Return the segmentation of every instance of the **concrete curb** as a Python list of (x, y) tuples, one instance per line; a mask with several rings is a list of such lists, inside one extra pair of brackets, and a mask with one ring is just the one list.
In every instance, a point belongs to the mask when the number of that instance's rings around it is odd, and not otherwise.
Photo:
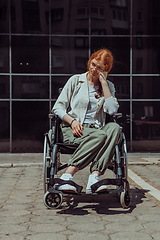
[[(4, 164), (0, 164), (0, 168), (9, 168), (14, 167), (12, 168), (17, 167), (33, 167), (31, 166), (36, 167), (43, 166), (43, 163), (8, 163)], [(129, 162), (128, 165), (145, 165), (143, 166), (148, 165), (159, 165), (160, 163), (150, 162)]]
[(0, 168), (4, 168), (19, 167), (30, 167), (35, 166), (33, 167), (37, 166), (35, 167), (43, 166), (43, 163), (10, 163), (6, 164), (0, 164)]

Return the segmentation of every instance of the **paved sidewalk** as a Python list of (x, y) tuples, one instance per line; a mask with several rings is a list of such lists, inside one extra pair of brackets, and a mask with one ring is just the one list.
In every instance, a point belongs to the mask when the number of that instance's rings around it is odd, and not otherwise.
[[(66, 196), (60, 209), (54, 210), (50, 210), (45, 207), (43, 203), (43, 183), (42, 164), (43, 154), (0, 154), (0, 232), (0, 239), (19, 240), (39, 240), (43, 239), (64, 240), (88, 240), (92, 239), (119, 240), (123, 239), (130, 240), (160, 240), (160, 229), (159, 225), (160, 219), (160, 206), (159, 202), (132, 181), (130, 183), (132, 198), (132, 202), (129, 209), (122, 209), (118, 199), (115, 195), (88, 196), (84, 193), (88, 177), (89, 171), (88, 167), (76, 174), (73, 180), (84, 187), (81, 196)], [(158, 161), (159, 155), (155, 156), (128, 154), (128, 162), (134, 164), (143, 161), (150, 162), (148, 158), (153, 159), (157, 158), (157, 163), (153, 163), (159, 167)], [(104, 177), (110, 176), (111, 172), (107, 170)], [(62, 157), (64, 163), (66, 160)]]

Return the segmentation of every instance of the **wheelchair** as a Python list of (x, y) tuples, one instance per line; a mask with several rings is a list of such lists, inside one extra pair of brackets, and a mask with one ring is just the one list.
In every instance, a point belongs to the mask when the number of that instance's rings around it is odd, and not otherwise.
[[(57, 115), (53, 114), (49, 114), (50, 120), (51, 118), (52, 126), (48, 133), (45, 133), (44, 138), (44, 143), (43, 166), (43, 175), (44, 197), (44, 204), (47, 208), (52, 209), (56, 209), (60, 207), (63, 201), (63, 195), (68, 193), (63, 191), (61, 191), (56, 188), (57, 183), (61, 185), (68, 183), (76, 187), (77, 193), (71, 193), (73, 194), (77, 194), (81, 195), (81, 193), (83, 186), (81, 186), (72, 181), (67, 181), (54, 177), (59, 171), (68, 167), (68, 164), (62, 164), (60, 161), (60, 154), (73, 154), (73, 153), (77, 147), (77, 144), (71, 144), (63, 143), (61, 136), (61, 130), (60, 125), (61, 121)], [(128, 180), (127, 152), (126, 141), (124, 134), (122, 130), (119, 143), (115, 146), (115, 150), (114, 155), (111, 161), (111, 163), (108, 167), (109, 170), (113, 171), (115, 178), (107, 178), (99, 181), (91, 186), (92, 190), (92, 195), (105, 194), (117, 194), (121, 204), (122, 208), (129, 208), (131, 201), (131, 195), (130, 188)], [(96, 190), (102, 185), (114, 185), (114, 189), (111, 189), (106, 192), (102, 193), (96, 193)], [(118, 118), (122, 116), (122, 113), (118, 113), (113, 116), (113, 121), (116, 122)]]

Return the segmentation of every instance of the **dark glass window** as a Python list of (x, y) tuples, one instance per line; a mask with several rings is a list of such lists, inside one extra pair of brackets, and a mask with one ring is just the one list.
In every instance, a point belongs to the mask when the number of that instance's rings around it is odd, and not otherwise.
[(49, 32), (48, 25), (45, 18), (45, 11), (49, 11), (49, 6), (48, 2), (41, 0), (40, 1), (36, 0), (30, 0), (32, 1), (26, 0), (18, 1), (18, 2), (15, 0), (11, 0), (11, 29), (12, 33), (19, 33), (36, 34), (47, 33)]
[(56, 34), (75, 34), (75, 29), (78, 27), (85, 28), (89, 28), (89, 0), (81, 1), (70, 1), (67, 0), (63, 1), (56, 1), (56, 5), (54, 1), (51, 1), (51, 33)]
[[(51, 58), (52, 62), (51, 66), (52, 68), (52, 73), (55, 74), (57, 73), (66, 74), (70, 73), (68, 74), (80, 73), (87, 70), (87, 63), (86, 65), (86, 69), (85, 67), (81, 68), (77, 64), (77, 58), (81, 58), (86, 59), (88, 58), (88, 50), (87, 46), (88, 42), (88, 38), (86, 37), (59, 37), (59, 39), (56, 39), (62, 44), (59, 44), (59, 47), (54, 44), (52, 46), (52, 54)], [(53, 40), (54, 42), (54, 38), (53, 36)]]
[(15, 101), (17, 102), (13, 102), (13, 112), (12, 116), (13, 122), (13, 152), (43, 152), (43, 143), (44, 133), (48, 131), (49, 127), (48, 114), (50, 112), (49, 107), (49, 103), (47, 102), (35, 102), (31, 101), (25, 102), (19, 102)]
[(9, 16), (8, 11), (9, 13), (8, 5), (8, 1), (0, 1), (0, 33), (8, 33), (9, 31)]
[(10, 124), (10, 107), (9, 102), (0, 102), (0, 152), (9, 152), (10, 146), (10, 126), (9, 128)]
[(153, 35), (159, 35), (160, 33), (160, 27), (159, 29), (160, 21), (160, 13), (159, 15), (160, 7), (160, 1), (158, 0), (144, 0), (140, 1), (138, 0), (134, 0), (133, 3), (133, 34), (137, 34), (137, 32), (142, 31), (144, 35), (148, 34)]
[(55, 76), (53, 77), (52, 78), (52, 85), (51, 89), (52, 89), (51, 95), (52, 99), (55, 99), (55, 101), (58, 97), (62, 88), (63, 88), (65, 84), (68, 80), (70, 77), (71, 76), (64, 76), (66, 77), (60, 76)]
[(20, 99), (44, 99), (49, 98), (49, 81), (48, 77), (36, 76), (13, 76), (13, 84), (12, 82), (13, 88), (13, 95), (12, 93), (13, 98)]
[(9, 71), (9, 40), (8, 36), (0, 35), (0, 72), (3, 73), (8, 73)]
[(58, 21), (62, 21), (63, 19), (63, 15), (64, 9), (62, 8), (54, 8), (56, 9), (51, 9), (51, 22)]
[(32, 36), (12, 36), (12, 69), (14, 73), (49, 73), (49, 49), (48, 51), (49, 45), (49, 39), (48, 37)]
[(9, 88), (10, 90), (9, 85), (9, 77), (7, 76), (0, 76), (0, 98), (3, 99), (11, 97), (9, 95), (10, 91)]
[(154, 152), (158, 151), (159, 152), (160, 129), (160, 115), (159, 111), (156, 110), (160, 108), (160, 102), (148, 102), (143, 101), (145, 102), (134, 102), (133, 105), (133, 116), (134, 114), (133, 123), (133, 151), (145, 151), (149, 151)]
[(113, 83), (114, 83), (115, 88), (116, 92), (116, 94), (115, 92), (117, 98), (120, 99), (129, 99), (130, 97), (130, 83), (129, 79), (130, 81), (129, 77), (121, 76), (122, 77), (118, 76), (110, 77), (110, 75), (108, 75), (107, 79)]
[(139, 76), (140, 77), (133, 77), (133, 98), (138, 99), (159, 99), (160, 95), (159, 91), (160, 87), (160, 77), (156, 77), (150, 76), (143, 77)]
[(153, 73), (155, 74), (160, 72), (160, 38), (158, 37), (145, 37), (139, 36), (141, 37), (137, 37), (133, 38), (133, 73), (145, 73), (150, 74), (148, 73)]

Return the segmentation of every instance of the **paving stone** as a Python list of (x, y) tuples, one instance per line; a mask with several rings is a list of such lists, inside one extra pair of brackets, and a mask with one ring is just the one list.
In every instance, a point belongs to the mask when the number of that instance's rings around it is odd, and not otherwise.
[(22, 226), (18, 225), (7, 225), (9, 224), (6, 225), (2, 224), (4, 225), (0, 225), (0, 234), (6, 234), (17, 233), (22, 232), (27, 230), (27, 227)]
[(25, 237), (17, 234), (2, 234), (1, 236), (0, 234), (0, 239), (3, 240), (25, 240)]
[(2, 226), (4, 223), (4, 225), (9, 224), (15, 224), (13, 225), (17, 224), (18, 225), (23, 223), (31, 221), (30, 220), (30, 219), (28, 216), (26, 217), (27, 216), (23, 217), (19, 216), (21, 217), (12, 217), (11, 214), (8, 213), (8, 215), (9, 216), (3, 217), (3, 221), (1, 221)]
[(31, 235), (33, 236), (28, 236), (27, 235), (26, 240), (45, 240), (43, 239), (49, 240), (47, 239), (54, 240), (68, 240), (68, 239), (65, 235), (61, 234), (55, 234), (55, 232), (53, 236), (53, 233), (38, 233), (36, 234)]
[(88, 222), (88, 224), (79, 223), (70, 225), (68, 228), (69, 229), (76, 232), (86, 232), (90, 233), (91, 232), (95, 232), (100, 231), (105, 229), (106, 228), (102, 225), (97, 223), (98, 224)]
[(69, 223), (77, 223), (75, 222), (81, 223), (85, 223), (87, 224), (88, 222), (93, 223), (101, 222), (101, 217), (99, 216), (92, 215), (92, 218), (91, 215), (86, 215), (84, 216), (71, 216), (66, 218), (66, 221)]
[(70, 236), (69, 236), (68, 240), (76, 240), (74, 239), (79, 240), (91, 240), (95, 239), (100, 240), (98, 239), (103, 240), (109, 240), (109, 237), (106, 235), (98, 234), (90, 233), (86, 234), (82, 233), (78, 233), (74, 234)]
[(25, 210), (33, 206), (30, 204), (15, 204), (15, 203), (11, 205), (9, 204), (5, 204), (4, 209), (4, 210), (8, 211), (7, 210), (12, 212), (15, 211), (15, 212), (19, 210)]
[(41, 233), (39, 232), (44, 233), (50, 233), (61, 232), (66, 230), (66, 227), (62, 225), (58, 224), (37, 224), (33, 226), (31, 226), (29, 227), (29, 231), (33, 232), (36, 233), (34, 232)]
[(48, 224), (46, 223), (52, 224), (59, 223), (61, 224), (62, 223), (63, 225), (66, 220), (64, 216), (53, 216), (49, 215), (51, 216), (42, 216), (44, 217), (40, 216), (36, 216), (34, 219), (30, 220), (35, 223), (44, 223)]
[(155, 221), (160, 222), (160, 215), (158, 214), (142, 214), (144, 215), (137, 216), (137, 219), (143, 222), (157, 222)]
[(159, 240), (160, 238), (160, 232), (156, 232), (150, 235), (152, 236), (154, 240)]
[(143, 225), (147, 230), (151, 230), (152, 232), (157, 231), (155, 232), (160, 232), (160, 222), (157, 221), (157, 222), (144, 223)]
[(126, 223), (121, 222), (117, 223), (117, 222), (115, 223), (107, 224), (106, 227), (106, 229), (113, 232), (113, 231), (118, 232), (122, 231), (122, 229), (125, 229), (125, 231), (130, 232), (138, 231), (142, 229), (143, 229), (143, 227), (140, 223), (134, 222), (130, 223), (130, 222), (128, 223), (124, 222)]
[(123, 231), (125, 232), (118, 232), (110, 235), (110, 239), (113, 240), (125, 240), (123, 239), (128, 240), (153, 240), (151, 236), (146, 234), (136, 232), (135, 230), (135, 232), (133, 231), (131, 235), (130, 232)]
[(131, 215), (127, 214), (116, 214), (112, 215), (108, 215), (102, 216), (102, 220), (112, 222), (131, 222), (136, 220), (136, 216), (133, 216), (130, 214)]

